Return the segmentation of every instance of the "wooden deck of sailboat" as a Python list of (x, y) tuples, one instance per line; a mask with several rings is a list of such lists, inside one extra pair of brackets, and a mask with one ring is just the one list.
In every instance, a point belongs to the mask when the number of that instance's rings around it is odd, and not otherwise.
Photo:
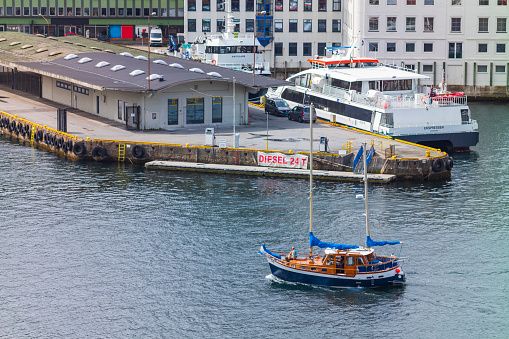
[[(152, 161), (145, 164), (146, 169), (172, 170), (175, 171), (189, 171), (232, 174), (260, 176), (298, 178), (309, 178), (309, 170), (305, 169), (280, 168), (274, 167), (241, 166), (235, 165), (210, 164), (186, 162), (164, 161)], [(351, 172), (329, 171), (313, 170), (313, 177), (315, 180), (334, 181), (346, 181), (359, 182), (363, 180), (363, 174), (358, 174)], [(391, 174), (368, 174), (368, 181), (373, 182), (388, 183), (395, 180), (396, 176)]]

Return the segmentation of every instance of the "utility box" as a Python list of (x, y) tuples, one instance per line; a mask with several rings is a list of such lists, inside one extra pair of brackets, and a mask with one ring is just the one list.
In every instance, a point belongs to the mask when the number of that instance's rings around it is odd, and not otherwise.
[(65, 108), (58, 108), (57, 113), (57, 130), (63, 132), (67, 133), (67, 117), (66, 113), (67, 113)]
[(240, 134), (238, 133), (236, 133), (234, 137), (234, 147), (232, 148), (239, 148), (239, 146)]
[(327, 153), (328, 151), (328, 139), (325, 137), (320, 137), (319, 152), (322, 152)]
[(214, 146), (215, 142), (215, 133), (214, 128), (206, 128), (205, 131), (205, 145), (210, 146)]

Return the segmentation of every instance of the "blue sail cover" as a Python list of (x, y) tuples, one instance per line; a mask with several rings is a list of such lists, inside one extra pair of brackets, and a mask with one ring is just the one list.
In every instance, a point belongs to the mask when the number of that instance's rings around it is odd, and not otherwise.
[(371, 236), (367, 236), (367, 243), (366, 241), (367, 247), (381, 246), (388, 245), (393, 245), (400, 244), (400, 241), (374, 241), (369, 237)]
[(340, 250), (352, 249), (356, 249), (360, 246), (354, 245), (348, 245), (332, 243), (328, 243), (320, 241), (320, 240), (313, 235), (313, 232), (309, 232), (310, 242), (310, 246), (316, 246), (320, 248), (332, 248)]
[(268, 250), (265, 246), (265, 244), (262, 244), (262, 247), (264, 251), (273, 256), (279, 259), (281, 259), (281, 256), (277, 254), (275, 254)]

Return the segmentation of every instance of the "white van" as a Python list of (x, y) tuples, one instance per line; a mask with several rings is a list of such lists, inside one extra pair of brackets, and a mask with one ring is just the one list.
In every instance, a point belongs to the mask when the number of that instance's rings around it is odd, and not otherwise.
[(151, 28), (150, 32), (149, 45), (152, 46), (163, 46), (163, 39), (162, 32), (160, 28), (156, 27), (157, 28)]

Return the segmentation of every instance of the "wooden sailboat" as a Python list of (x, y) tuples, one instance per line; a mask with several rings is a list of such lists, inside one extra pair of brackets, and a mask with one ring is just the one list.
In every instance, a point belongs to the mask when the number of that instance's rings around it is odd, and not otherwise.
[[(366, 246), (350, 245), (322, 242), (313, 233), (313, 212), (312, 185), (313, 181), (312, 158), (313, 149), (312, 144), (313, 137), (312, 130), (312, 122), (310, 122), (310, 156), (309, 160), (310, 172), (310, 218), (309, 239), (310, 243), (309, 254), (298, 253), (294, 256), (292, 252), (270, 252), (263, 243), (259, 252), (267, 258), (273, 276), (285, 281), (323, 286), (338, 287), (376, 287), (403, 284), (407, 279), (401, 267), (401, 260), (396, 256), (386, 256), (376, 255), (373, 247), (380, 246), (402, 244), (398, 241), (373, 241), (370, 236), (368, 208), (366, 145), (363, 146), (366, 229)], [(312, 249), (316, 246), (325, 250), (323, 254), (314, 254)], [(315, 109), (311, 104), (311, 110)]]

